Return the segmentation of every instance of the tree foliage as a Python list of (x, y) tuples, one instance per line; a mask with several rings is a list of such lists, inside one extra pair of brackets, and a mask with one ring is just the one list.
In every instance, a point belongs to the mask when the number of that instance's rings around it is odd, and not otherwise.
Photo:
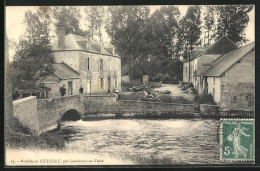
[(182, 54), (184, 58), (187, 58), (196, 45), (200, 44), (199, 39), (200, 41), (201, 29), (201, 7), (199, 6), (190, 6), (187, 10), (186, 14), (181, 20), (179, 24), (180, 26), (179, 35), (178, 37), (179, 39), (182, 43), (183, 44), (179, 46), (182, 46)]
[(205, 8), (204, 16), (203, 20), (204, 18), (204, 25), (207, 31), (207, 38), (208, 42), (207, 43), (209, 46), (211, 38), (214, 37), (215, 37), (215, 25), (216, 27), (215, 22), (216, 24), (215, 18), (216, 14), (216, 10), (215, 6), (209, 5), (208, 4)]
[(110, 13), (111, 18), (110, 19), (111, 23), (105, 26), (108, 34), (112, 39), (111, 43), (115, 46), (118, 52), (122, 57), (122, 64), (129, 64), (129, 75), (131, 80), (134, 75), (139, 75), (133, 73), (135, 72), (140, 73), (141, 67), (138, 67), (144, 55), (143, 55), (145, 42), (144, 37), (144, 31), (146, 24), (149, 12), (149, 8), (144, 6), (122, 6), (118, 7), (112, 7), (108, 9)]
[(253, 9), (253, 5), (221, 5), (216, 7), (219, 16), (218, 19), (218, 37), (225, 35), (236, 44), (241, 44), (245, 42), (246, 38), (243, 32), (247, 26), (249, 21), (249, 18), (248, 13)]
[(89, 25), (88, 26), (90, 32), (90, 36), (93, 38), (95, 34), (99, 34), (98, 35), (101, 41), (102, 33), (102, 27), (104, 23), (105, 17), (105, 8), (101, 6), (95, 6), (91, 7), (85, 8), (85, 12), (87, 15), (87, 21)]
[(61, 27), (59, 26), (65, 27), (65, 33), (66, 35), (71, 33), (74, 34), (80, 35), (86, 37), (84, 36), (89, 36), (89, 34), (88, 32), (81, 29), (79, 25), (80, 25), (80, 21), (81, 17), (80, 10), (78, 7), (74, 7), (70, 6), (71, 7), (63, 6), (61, 7), (59, 6), (55, 7), (54, 7), (53, 13), (53, 17), (55, 18), (55, 26), (57, 27)]
[(50, 23), (50, 16), (49, 7), (41, 7), (34, 13), (28, 10), (25, 14), (24, 22), (26, 26), (26, 32), (20, 40), (14, 55), (14, 60), (12, 64), (12, 68), (13, 88), (17, 87), (25, 89), (30, 88), (34, 88), (36, 81), (42, 77), (53, 73), (52, 63), (54, 62), (54, 58), (51, 52), (50, 45), (49, 47), (50, 39), (49, 33), (50, 29), (49, 27)]

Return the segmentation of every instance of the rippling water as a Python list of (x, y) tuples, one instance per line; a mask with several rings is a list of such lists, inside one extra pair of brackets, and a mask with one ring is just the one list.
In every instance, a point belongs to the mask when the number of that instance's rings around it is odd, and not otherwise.
[(136, 157), (144, 156), (145, 157), (154, 156), (158, 158), (167, 159), (171, 161), (171, 164), (220, 164), (220, 149), (217, 137), (218, 120), (186, 119), (151, 120), (143, 119), (107, 119), (109, 120), (90, 121), (62, 122), (62, 135), (63, 133), (67, 142), (68, 142), (66, 148), (73, 151), (78, 151), (91, 154), (96, 154), (115, 157), (132, 159)]

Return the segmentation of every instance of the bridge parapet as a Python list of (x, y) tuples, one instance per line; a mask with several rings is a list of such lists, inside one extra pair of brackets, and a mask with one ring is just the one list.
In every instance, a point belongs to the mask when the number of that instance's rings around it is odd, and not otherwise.
[(39, 121), (37, 113), (36, 102), (36, 96), (32, 96), (13, 101), (13, 108), (15, 117), (26, 127), (30, 128), (32, 131), (33, 132), (38, 133), (39, 131)]
[(77, 111), (81, 116), (84, 112), (83, 97), (83, 95), (73, 95), (71, 96), (66, 96), (57, 98), (49, 99), (41, 99), (37, 100), (37, 109), (39, 117), (40, 123), (40, 130), (46, 131), (57, 127), (57, 125), (60, 121), (64, 114), (69, 110), (73, 109)]

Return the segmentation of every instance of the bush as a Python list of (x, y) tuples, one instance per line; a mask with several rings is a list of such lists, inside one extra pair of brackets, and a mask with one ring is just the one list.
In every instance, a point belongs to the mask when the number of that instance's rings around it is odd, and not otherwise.
[(216, 105), (216, 102), (214, 102), (214, 99), (212, 95), (210, 94), (203, 94), (200, 98), (199, 102), (201, 103), (199, 104), (207, 104)]

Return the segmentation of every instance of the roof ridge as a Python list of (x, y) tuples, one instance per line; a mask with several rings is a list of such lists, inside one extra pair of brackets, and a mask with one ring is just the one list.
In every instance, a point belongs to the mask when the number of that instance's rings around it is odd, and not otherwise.
[[(227, 65), (225, 69), (225, 66), (222, 66), (225, 70), (224, 70), (218, 74), (219, 76), (221, 75), (231, 68), (236, 62), (240, 60), (250, 52), (255, 46), (252, 46), (255, 43), (253, 42), (249, 44), (241, 47), (239, 48), (222, 55), (214, 61), (212, 63), (211, 67), (207, 69), (207, 70), (202, 73), (203, 76), (216, 76), (211, 74), (208, 74), (214, 69), (218, 67), (219, 67), (220, 64), (224, 62), (227, 64), (230, 62), (231, 62), (230, 66)], [(235, 54), (240, 51), (241, 51), (238, 56), (232, 57), (232, 55), (236, 55)], [(248, 49), (246, 48), (250, 47), (251, 45), (252, 47)], [(233, 59), (234, 61), (231, 60)]]
[(238, 49), (237, 45), (236, 45), (226, 36), (222, 36), (221, 38), (216, 41), (212, 44), (207, 47), (206, 50), (199, 54), (197, 57), (199, 57), (204, 54), (205, 54), (205, 52), (209, 50), (222, 40), (225, 38), (230, 42)]

